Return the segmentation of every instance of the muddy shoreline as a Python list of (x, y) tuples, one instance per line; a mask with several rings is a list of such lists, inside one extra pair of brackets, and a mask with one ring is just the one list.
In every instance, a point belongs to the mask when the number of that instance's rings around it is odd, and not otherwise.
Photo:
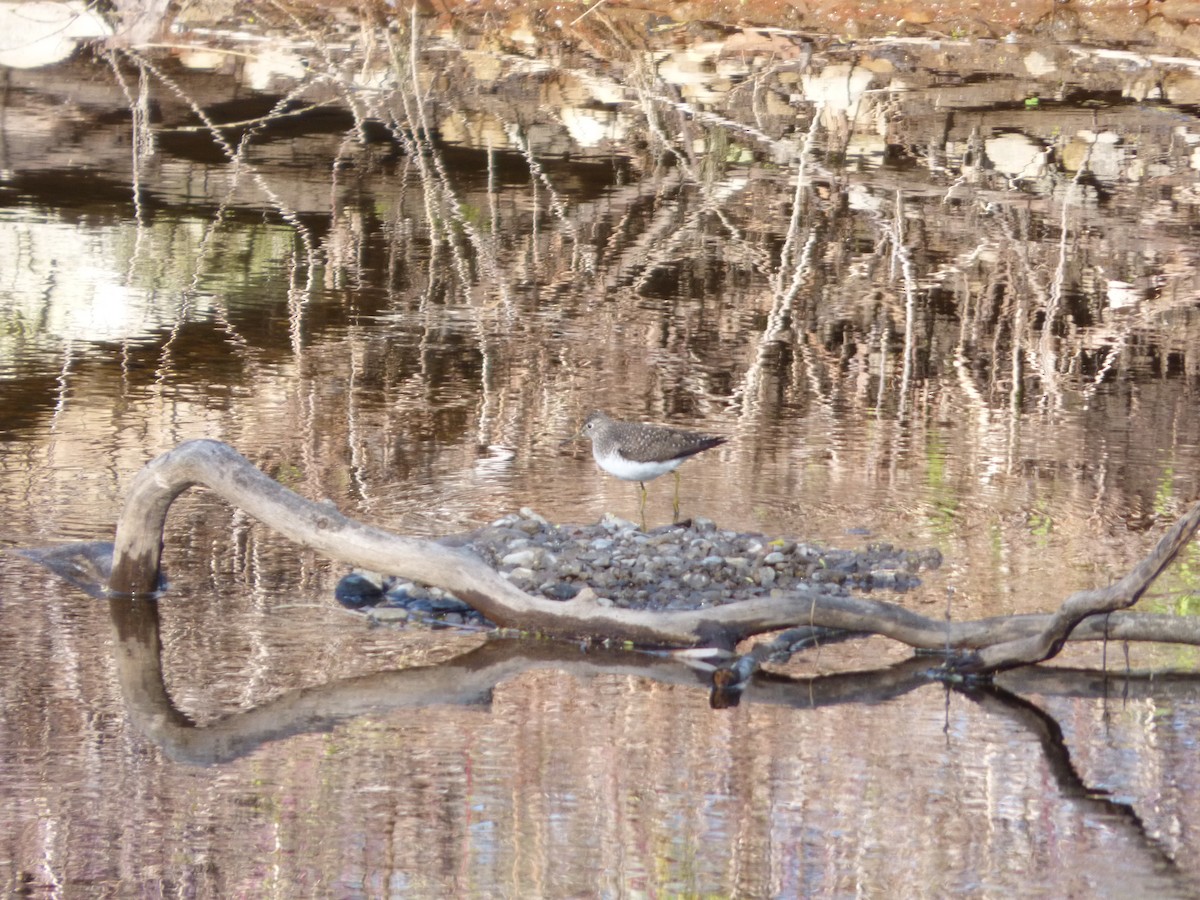
[[(478, 32), (505, 49), (558, 41), (605, 55), (699, 40), (728, 28), (772, 29), (806, 34), (817, 42), (884, 39), (1023, 40), (1095, 44), (1151, 52), (1192, 54), (1200, 51), (1200, 3), (1177, 0), (1140, 3), (1018, 0), (1004, 5), (980, 2), (927, 3), (886, 0), (850, 3), (821, 0), (817, 2), (706, 0), (684, 3), (648, 2), (549, 2), (517, 3), (507, 0), (473, 3), (426, 0), (418, 5), (418, 14), (437, 28)], [(256, 9), (252, 24), (327, 26), (357, 28), (402, 19), (404, 12), (384, 3), (335, 5), (310, 2), (290, 7), (285, 18), (278, 10)], [(226, 15), (214, 15), (220, 4), (198, 4), (184, 9), (176, 20), (177, 30), (202, 25), (246, 23), (243, 8), (231, 6)]]

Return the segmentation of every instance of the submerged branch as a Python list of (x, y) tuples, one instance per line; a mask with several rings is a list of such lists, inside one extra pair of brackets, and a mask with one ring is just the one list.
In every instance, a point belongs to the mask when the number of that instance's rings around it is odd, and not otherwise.
[[(1132, 605), (1184, 547), (1200, 525), (1200, 504), (1195, 505), (1164, 537), (1150, 556), (1109, 588), (1077, 592), (1054, 614), (1002, 617), (960, 622), (932, 619), (887, 602), (831, 595), (801, 588), (780, 597), (760, 597), (706, 609), (655, 611), (614, 607), (586, 589), (567, 602), (527, 595), (472, 553), (427, 540), (403, 537), (348, 519), (328, 504), (310, 502), (269, 478), (228, 445), (213, 440), (190, 441), (150, 462), (135, 479), (120, 519), (109, 567), (106, 548), (88, 544), (72, 555), (71, 548), (25, 553), (86, 589), (87, 570), (107, 579), (107, 597), (118, 598), (151, 595), (159, 588), (162, 545), (168, 509), (187, 488), (201, 484), (290, 539), (348, 564), (442, 588), (468, 603), (498, 626), (561, 638), (618, 641), (646, 647), (733, 647), (746, 637), (798, 626), (882, 635), (916, 648), (947, 653), (950, 670), (978, 675), (1043, 661), (1058, 653), (1066, 639), (1160, 641), (1200, 645), (1200, 622), (1145, 614), (1111, 614)], [(757, 664), (727, 673), (730, 688), (747, 679)]]

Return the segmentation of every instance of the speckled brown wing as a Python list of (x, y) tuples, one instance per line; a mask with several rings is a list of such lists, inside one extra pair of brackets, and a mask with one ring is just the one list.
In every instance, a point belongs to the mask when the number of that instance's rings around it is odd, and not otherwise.
[(623, 429), (619, 436), (622, 454), (625, 458), (635, 462), (660, 462), (688, 457), (727, 442), (726, 438), (670, 428), (644, 425)]

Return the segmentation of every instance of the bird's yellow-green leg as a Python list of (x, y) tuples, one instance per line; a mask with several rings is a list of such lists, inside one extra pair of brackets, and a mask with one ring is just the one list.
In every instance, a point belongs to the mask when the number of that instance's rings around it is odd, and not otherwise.
[(680, 481), (680, 476), (678, 470), (673, 470), (675, 485), (673, 507), (673, 524), (677, 523), (679, 519), (680, 501), (679, 493)]
[(641, 495), (640, 510), (640, 514), (642, 531), (646, 531), (645, 507), (647, 498), (647, 491), (644, 484), (645, 483), (638, 481)]

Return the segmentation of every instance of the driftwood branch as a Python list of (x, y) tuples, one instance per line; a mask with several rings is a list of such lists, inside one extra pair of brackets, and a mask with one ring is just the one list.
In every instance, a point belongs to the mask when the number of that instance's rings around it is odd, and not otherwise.
[(1153, 582), (1171, 563), (1192, 538), (1200, 524), (1200, 503), (1197, 503), (1168, 530), (1151, 553), (1120, 580), (1105, 588), (1079, 591), (1071, 595), (1042, 628), (1033, 634), (983, 647), (957, 663), (958, 670), (965, 673), (993, 672), (1041, 662), (1055, 656), (1076, 627), (1087, 618), (1128, 608), (1135, 604)]
[[(1056, 613), (953, 622), (931, 619), (894, 604), (798, 589), (783, 597), (757, 598), (708, 609), (659, 611), (627, 609), (606, 605), (588, 589), (566, 602), (527, 595), (472, 554), (436, 542), (398, 536), (344, 517), (330, 505), (308, 501), (266, 476), (225, 443), (203, 440), (188, 442), (150, 462), (135, 479), (120, 519), (110, 561), (104, 545), (87, 545), (88, 565), (107, 576), (107, 596), (121, 599), (153, 594), (158, 586), (164, 528), (171, 503), (190, 486), (203, 485), (292, 540), (347, 563), (445, 589), (470, 604), (497, 625), (550, 636), (618, 641), (645, 647), (723, 647), (729, 649), (748, 636), (800, 626), (879, 634), (920, 649), (946, 653), (949, 670), (972, 674), (988, 673), (1046, 660), (1059, 651), (1066, 640), (1145, 640), (1200, 644), (1200, 623), (1190, 619), (1114, 612), (1132, 605), (1189, 541), (1200, 524), (1200, 503), (1192, 507), (1143, 562), (1111, 587), (1073, 594)], [(80, 544), (72, 558), (69, 548), (29, 555), (81, 585), (86, 579), (73, 576), (82, 555)], [(757, 664), (726, 672), (731, 688), (748, 678)]]

